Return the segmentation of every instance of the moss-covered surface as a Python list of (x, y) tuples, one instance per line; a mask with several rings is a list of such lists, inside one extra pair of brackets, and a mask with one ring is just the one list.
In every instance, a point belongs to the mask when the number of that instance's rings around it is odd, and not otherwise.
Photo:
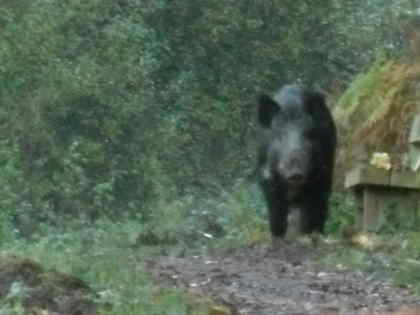
[(346, 164), (346, 169), (360, 154), (361, 150), (369, 155), (374, 152), (386, 152), (390, 154), (394, 169), (404, 167), (403, 156), (408, 150), (408, 137), (411, 124), (414, 117), (419, 111), (420, 105), (420, 62), (408, 62), (400, 60), (386, 60), (380, 59), (364, 73), (358, 76), (339, 100), (334, 110), (334, 115), (340, 131), (341, 148), (339, 156), (339, 162)]
[(27, 311), (24, 313), (38, 314), (38, 312), (67, 315), (73, 314), (88, 315), (98, 314), (97, 309), (97, 305), (93, 302), (94, 294), (87, 284), (78, 278), (71, 276), (52, 270), (46, 270), (38, 263), (28, 259), (21, 258), (11, 255), (0, 255), (0, 301), (3, 306), (7, 304), (14, 308), (18, 305)]

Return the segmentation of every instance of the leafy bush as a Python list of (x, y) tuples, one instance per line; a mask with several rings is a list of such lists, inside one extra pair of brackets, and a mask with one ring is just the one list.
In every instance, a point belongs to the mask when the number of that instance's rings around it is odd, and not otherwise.
[(342, 231), (343, 228), (353, 226), (355, 222), (355, 215), (357, 210), (353, 200), (345, 196), (344, 194), (337, 193), (332, 195), (330, 202), (329, 217), (326, 223), (325, 232), (335, 234)]
[[(142, 266), (144, 257), (151, 255), (148, 251), (138, 248), (134, 252), (131, 248), (130, 241), (134, 232), (141, 230), (141, 225), (131, 220), (116, 223), (106, 219), (102, 219), (89, 226), (85, 222), (73, 223), (66, 227), (59, 227), (43, 226), (43, 232), (31, 241), (15, 238), (9, 244), (2, 244), (1, 249), (4, 255), (11, 251), (13, 255), (22, 256), (39, 262), (46, 268), (52, 268), (62, 272), (76, 276), (87, 282), (98, 294), (98, 303), (112, 306), (112, 308), (105, 307), (104, 314), (153, 314), (157, 315), (182, 314), (188, 314), (187, 309), (191, 309), (192, 302), (183, 293), (171, 292), (162, 292), (158, 290), (145, 273)], [(10, 314), (21, 314), (22, 309), (20, 304), (12, 305), (3, 302), (0, 311)], [(200, 306), (193, 305), (192, 310)]]
[[(379, 47), (386, 44), (382, 31), (388, 16), (383, 0), (370, 2), (354, 1), (345, 4), (334, 1), (293, 1), (251, 2), (240, 5), (212, 0), (205, 3), (191, 2), (156, 1), (147, 5), (137, 0), (122, 1), (98, 0), (64, 2), (23, 0), (18, 3), (7, 1), (0, 6), (0, 60), (7, 60), (0, 65), (0, 119), (3, 125), (0, 140), (8, 145), (2, 147), (15, 163), (15, 180), (8, 183), (9, 190), (20, 195), (8, 198), (20, 221), (47, 221), (58, 224), (67, 219), (84, 216), (94, 220), (102, 215), (118, 217), (124, 212), (147, 220), (153, 217), (153, 204), (186, 198), (197, 190), (210, 195), (216, 182), (225, 189), (252, 172), (255, 147), (255, 97), (260, 91), (277, 88), (279, 84), (288, 81), (302, 81), (331, 92), (327, 87), (346, 84), (353, 74), (377, 54), (376, 47), (370, 48), (365, 44), (375, 42)], [(410, 5), (401, 0), (391, 6), (398, 12), (406, 10)], [(242, 197), (234, 196), (232, 208), (244, 202)], [(367, 36), (355, 37), (351, 27), (356, 27)], [(25, 234), (30, 235), (35, 225), (28, 224)]]
[(15, 228), (16, 218), (19, 214), (24, 214), (27, 205), (24, 198), (25, 191), (23, 190), (24, 186), (21, 169), (21, 162), (19, 152), (16, 146), (7, 141), (0, 141), (0, 166), (3, 174), (0, 177), (0, 193), (2, 197), (0, 201), (0, 244), (6, 243), (15, 238), (17, 231)]
[(202, 248), (206, 249), (240, 244), (257, 242), (268, 238), (268, 225), (265, 213), (265, 206), (257, 186), (244, 181), (238, 181), (231, 189), (227, 190), (219, 186), (215, 191), (219, 196), (208, 196), (201, 193), (189, 194), (174, 201), (160, 201), (151, 205), (150, 214), (150, 219), (138, 236), (137, 245), (173, 245), (177, 244), (190, 249)]

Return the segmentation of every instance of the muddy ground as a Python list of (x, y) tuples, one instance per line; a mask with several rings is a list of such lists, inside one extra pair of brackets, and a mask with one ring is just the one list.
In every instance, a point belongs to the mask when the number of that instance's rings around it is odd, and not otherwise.
[(326, 255), (335, 248), (327, 245), (318, 247), (289, 244), (277, 251), (266, 245), (257, 245), (239, 249), (228, 253), (187, 257), (177, 257), (161, 256), (147, 262), (146, 268), (151, 271), (156, 282), (162, 286), (181, 289), (197, 294), (211, 297), (215, 302), (229, 307), (231, 314), (250, 315), (266, 315), (281, 314), (292, 315), (315, 314), (331, 315), (336, 314), (379, 314), (420, 315), (420, 299), (411, 295), (408, 289), (392, 285), (391, 280), (382, 273), (355, 271), (338, 266), (333, 268), (322, 266), (317, 262), (320, 255)]

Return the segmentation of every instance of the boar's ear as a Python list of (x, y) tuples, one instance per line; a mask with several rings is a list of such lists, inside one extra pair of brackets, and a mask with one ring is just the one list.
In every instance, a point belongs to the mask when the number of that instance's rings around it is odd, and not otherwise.
[(312, 116), (318, 124), (319, 130), (323, 130), (323, 132), (329, 133), (330, 130), (335, 130), (334, 120), (330, 111), (326, 104), (325, 96), (318, 92), (314, 92), (310, 94), (308, 101), (308, 105), (309, 111)]
[(306, 101), (308, 110), (311, 114), (315, 116), (324, 115), (327, 109), (325, 97), (322, 93), (316, 92), (309, 92)]
[(269, 96), (264, 94), (259, 97), (258, 101), (259, 105), (258, 112), (258, 120), (261, 126), (265, 127), (269, 127), (274, 116), (279, 112), (280, 108), (279, 105)]

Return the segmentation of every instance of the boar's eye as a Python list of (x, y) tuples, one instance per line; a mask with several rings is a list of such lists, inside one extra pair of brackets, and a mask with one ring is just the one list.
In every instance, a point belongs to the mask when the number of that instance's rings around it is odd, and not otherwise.
[(319, 113), (325, 112), (326, 108), (326, 104), (325, 97), (323, 94), (316, 92), (311, 92), (313, 93), (309, 93), (306, 97), (306, 102), (307, 109), (312, 116), (315, 117), (319, 117)]

